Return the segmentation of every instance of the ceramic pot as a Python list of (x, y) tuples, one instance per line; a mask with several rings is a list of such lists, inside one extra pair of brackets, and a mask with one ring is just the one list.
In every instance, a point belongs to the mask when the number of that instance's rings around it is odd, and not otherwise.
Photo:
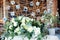
[(49, 29), (48, 32), (49, 30), (49, 35), (55, 35), (55, 28), (49, 28)]

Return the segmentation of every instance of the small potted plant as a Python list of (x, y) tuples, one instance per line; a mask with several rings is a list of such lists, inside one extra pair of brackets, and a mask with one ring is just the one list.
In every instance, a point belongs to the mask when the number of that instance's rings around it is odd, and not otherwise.
[(55, 25), (57, 22), (57, 17), (52, 15), (51, 16), (50, 22), (52, 23), (50, 23), (49, 34), (51, 35), (55, 35)]
[(55, 30), (54, 25), (57, 21), (57, 17), (52, 15), (53, 14), (44, 14), (41, 19), (43, 19), (45, 26), (45, 28), (47, 28), (49, 32), (50, 35), (55, 35)]

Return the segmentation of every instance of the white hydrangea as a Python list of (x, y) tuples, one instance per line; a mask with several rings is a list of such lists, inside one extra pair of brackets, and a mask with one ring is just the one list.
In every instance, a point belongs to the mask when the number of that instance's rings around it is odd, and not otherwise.
[(29, 31), (31, 33), (33, 31), (33, 27), (29, 26), (31, 27), (28, 27), (27, 31)]
[(15, 28), (18, 24), (17, 22), (14, 22), (14, 23)]

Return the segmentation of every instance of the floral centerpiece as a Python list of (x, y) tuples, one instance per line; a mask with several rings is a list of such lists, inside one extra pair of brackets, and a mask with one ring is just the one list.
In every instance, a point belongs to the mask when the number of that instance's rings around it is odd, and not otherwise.
[[(13, 39), (15, 36), (19, 36), (23, 37), (22, 40), (25, 40), (23, 39), (27, 40), (28, 39), (29, 40), (41, 40), (42, 35), (41, 34), (41, 27), (42, 23), (38, 21), (37, 21), (34, 19), (32, 19), (28, 17), (18, 16), (20, 17), (14, 18), (13, 18), (9, 21), (6, 22), (5, 26), (4, 26), (6, 30), (5, 35), (5, 37), (9, 38), (10, 36), (10, 40), (14, 40)], [(7, 40), (9, 39), (4, 39)], [(26, 39), (24, 38), (28, 38)], [(16, 39), (17, 39), (17, 38), (16, 37)], [(20, 40), (21, 40), (21, 39), (20, 38)]]

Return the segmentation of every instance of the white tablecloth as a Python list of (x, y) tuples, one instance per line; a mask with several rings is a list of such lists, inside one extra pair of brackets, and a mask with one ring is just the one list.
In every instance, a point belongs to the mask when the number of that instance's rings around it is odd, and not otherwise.
[(59, 36), (47, 35), (41, 40), (60, 40), (58, 37)]
[[(60, 40), (57, 36), (49, 35), (47, 35), (43, 37), (42, 40)], [(15, 40), (30, 40), (26, 37), (18, 36), (16, 36), (12, 39)], [(10, 37), (7, 39), (5, 37), (5, 40), (9, 40), (12, 38)], [(35, 38), (31, 38), (33, 39), (29, 39), (32, 40), (38, 40)]]

